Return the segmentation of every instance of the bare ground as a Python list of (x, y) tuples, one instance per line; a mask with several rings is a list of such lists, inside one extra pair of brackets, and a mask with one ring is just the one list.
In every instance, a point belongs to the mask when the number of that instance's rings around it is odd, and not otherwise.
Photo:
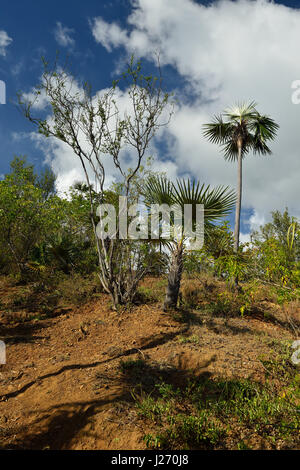
[[(158, 380), (163, 375), (172, 373), (173, 380), (179, 382), (188, 370), (194, 375), (208, 374), (212, 377), (249, 378), (264, 381), (264, 371), (260, 358), (262, 355), (269, 356), (271, 349), (270, 340), (296, 339), (283, 320), (271, 321), (261, 317), (230, 318), (214, 317), (200, 311), (193, 311), (184, 323), (171, 313), (164, 313), (158, 304), (133, 306), (130, 311), (112, 312), (109, 307), (109, 299), (104, 294), (85, 305), (61, 309), (56, 316), (42, 320), (18, 321), (7, 321), (2, 317), (0, 323), (0, 338), (7, 344), (7, 364), (0, 367), (0, 448), (5, 449), (145, 449), (144, 434), (151, 432), (152, 424), (139, 417), (131, 391), (139, 384), (133, 384), (120, 367), (120, 361), (141, 358), (149, 365), (149, 381)], [(192, 336), (199, 339), (195, 342), (184, 342), (179, 339)], [(7, 286), (2, 285), (1, 295), (6, 296)]]

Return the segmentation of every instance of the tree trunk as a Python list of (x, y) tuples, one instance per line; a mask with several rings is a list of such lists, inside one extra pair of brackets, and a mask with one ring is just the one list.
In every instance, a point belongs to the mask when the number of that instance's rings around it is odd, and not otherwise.
[[(236, 207), (235, 220), (234, 241), (234, 251), (237, 255), (239, 247), (240, 227), (241, 206), (242, 192), (242, 139), (239, 139), (237, 145), (238, 143), (238, 164), (237, 187), (237, 196)], [(238, 276), (236, 276), (234, 281), (236, 289), (240, 290)]]
[(179, 242), (172, 250), (172, 256), (170, 269), (168, 277), (168, 282), (164, 304), (164, 310), (171, 308), (176, 308), (177, 306), (179, 291), (181, 282), (183, 263), (183, 243)]
[(234, 252), (237, 253), (239, 248), (240, 226), (241, 205), (242, 193), (242, 141), (243, 140), (239, 139), (238, 144), (238, 164), (237, 193), (236, 210), (235, 215), (235, 219), (234, 242)]

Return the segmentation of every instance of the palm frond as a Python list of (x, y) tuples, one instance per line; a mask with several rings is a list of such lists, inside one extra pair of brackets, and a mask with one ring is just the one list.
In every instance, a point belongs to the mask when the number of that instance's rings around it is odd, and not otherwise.
[(271, 149), (270, 148), (263, 139), (255, 135), (251, 135), (249, 139), (248, 147), (254, 154), (265, 155), (271, 155), (272, 153)]
[(177, 179), (175, 184), (171, 182), (167, 178), (159, 176), (160, 177), (152, 177), (146, 181), (144, 192), (145, 203), (148, 207), (152, 204), (158, 204), (179, 205), (184, 212), (184, 206), (188, 204), (192, 206), (192, 226), (197, 229), (197, 216), (196, 205), (204, 205), (204, 224), (207, 229), (216, 221), (221, 219), (229, 214), (234, 208), (236, 201), (236, 196), (235, 191), (231, 190), (228, 186), (219, 186), (211, 189), (210, 185), (201, 184), (195, 180), (185, 179)]
[(226, 109), (223, 114), (231, 121), (233, 120), (235, 121), (250, 120), (254, 118), (256, 116), (257, 112), (256, 108), (257, 104), (255, 101), (248, 102), (250, 103), (244, 102), (238, 103), (231, 107)]
[(233, 131), (233, 127), (231, 123), (227, 123), (222, 120), (222, 116), (215, 116), (213, 123), (203, 124), (203, 135), (212, 143), (219, 144), (223, 144), (229, 140), (231, 136)]
[(144, 188), (142, 191), (142, 195), (144, 198), (145, 204), (148, 206), (152, 204), (166, 204), (171, 205), (173, 204), (172, 185), (171, 181), (167, 177), (163, 176), (151, 176), (146, 180)]
[(204, 220), (207, 222), (221, 218), (229, 214), (234, 207), (236, 200), (236, 193), (227, 186), (219, 186), (215, 188), (212, 188), (208, 185), (197, 183), (188, 179), (189, 180), (177, 180), (177, 184), (173, 186), (174, 202), (182, 207), (186, 204), (190, 204), (194, 206), (198, 204), (204, 204)]
[[(232, 162), (237, 160), (238, 158), (238, 148), (237, 139), (232, 139), (222, 146), (223, 154), (226, 161), (228, 161)], [(253, 137), (250, 133), (246, 133), (244, 137), (243, 144), (241, 151), (242, 158), (243, 158), (248, 154), (251, 149), (253, 149)]]
[(236, 193), (227, 186), (219, 186), (213, 189), (212, 189), (203, 197), (204, 211), (204, 220), (212, 222), (218, 220), (228, 215), (233, 209), (235, 205), (236, 201)]
[(249, 130), (254, 133), (255, 136), (265, 141), (268, 140), (274, 140), (277, 134), (277, 130), (279, 129), (279, 125), (271, 118), (267, 116), (263, 115), (257, 114), (256, 118), (252, 121), (249, 124)]
[(173, 183), (173, 192), (174, 202), (180, 205), (180, 206), (184, 206), (184, 204), (197, 204), (196, 200), (197, 201), (201, 200), (203, 195), (209, 190), (209, 186), (201, 185), (198, 181), (197, 185), (195, 180), (191, 181), (190, 179), (184, 180), (177, 179), (175, 186)]

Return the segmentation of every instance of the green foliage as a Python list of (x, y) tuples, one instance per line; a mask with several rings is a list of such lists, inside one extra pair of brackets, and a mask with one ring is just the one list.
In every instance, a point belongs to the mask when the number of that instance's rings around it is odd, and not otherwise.
[(16, 157), (11, 164), (11, 173), (7, 174), (0, 183), (0, 269), (6, 273), (15, 273), (23, 279), (28, 278), (38, 278), (45, 269), (59, 269), (66, 273), (76, 270), (86, 274), (95, 270), (97, 260), (93, 241), (93, 237), (89, 215), (89, 202), (86, 193), (73, 188), (65, 198), (61, 198), (56, 195), (54, 189), (54, 176), (48, 169), (39, 176), (34, 172), (33, 165), (28, 164), (25, 158)]
[(213, 256), (209, 254), (207, 248), (206, 250), (206, 244), (203, 250), (186, 252), (183, 259), (184, 271), (187, 277), (191, 279), (196, 278), (200, 276), (204, 273), (212, 273), (214, 269), (213, 270), (214, 264), (214, 260)]
[(290, 217), (287, 208), (282, 214), (278, 211), (272, 212), (272, 221), (261, 227), (259, 231), (254, 232), (252, 235), (253, 275), (264, 278), (267, 282), (277, 283), (283, 286), (297, 288), (300, 284), (300, 249), (299, 224), (294, 217)]
[(214, 226), (209, 227), (206, 231), (205, 236), (205, 250), (206, 254), (211, 256), (216, 259), (220, 258), (218, 257), (229, 255), (233, 253), (233, 234), (228, 221), (224, 221), (222, 224)]
[(239, 315), (243, 316), (249, 314), (258, 309), (257, 304), (260, 304), (256, 301), (258, 292), (257, 291), (258, 287), (256, 283), (251, 283), (246, 286), (244, 286), (242, 290), (238, 291), (232, 289), (228, 290), (225, 289), (221, 292), (216, 295), (213, 301), (210, 301), (208, 305), (206, 306), (206, 310), (217, 316), (234, 316)]
[(196, 335), (193, 335), (189, 336), (179, 336), (178, 338), (178, 342), (182, 344), (188, 344), (190, 343), (195, 344), (199, 344), (200, 341), (198, 336)]
[(203, 248), (199, 251), (187, 253), (184, 260), (185, 271), (189, 277), (198, 277), (205, 273), (214, 274), (220, 277), (226, 278), (230, 284), (238, 272), (240, 275), (242, 270), (246, 268), (241, 266), (247, 264), (242, 262), (243, 258), (242, 253), (235, 255), (233, 249), (233, 235), (227, 220), (218, 225), (207, 225), (205, 232), (205, 242)]
[(264, 283), (271, 284), (278, 289), (282, 288), (295, 291), (277, 293), (287, 299), (298, 298), (297, 290), (300, 286), (300, 231), (299, 224), (295, 218), (289, 215), (287, 208), (282, 214), (278, 211), (272, 212), (272, 221), (262, 226), (259, 231), (251, 233), (251, 242), (240, 245), (237, 254), (233, 249), (233, 238), (232, 233), (227, 222), (217, 226), (211, 227), (206, 231), (205, 245), (202, 250), (186, 254), (184, 261), (185, 270), (189, 277), (200, 277), (204, 272), (213, 274), (221, 279), (225, 280), (232, 289), (235, 284), (237, 277), (241, 283), (258, 280)]
[(241, 281), (248, 279), (249, 269), (251, 261), (249, 256), (251, 253), (247, 251), (245, 252), (240, 251), (236, 254), (232, 253), (218, 257), (215, 261), (215, 271), (219, 276), (223, 278), (227, 281), (229, 285), (233, 286), (236, 278), (237, 278)]
[(55, 213), (52, 209), (52, 201), (56, 199), (53, 188), (54, 182), (54, 178), (51, 172), (47, 171), (39, 177), (34, 171), (33, 166), (28, 164), (25, 157), (23, 158), (15, 157), (11, 164), (11, 173), (5, 175), (4, 179), (0, 181), (0, 242), (2, 267), (7, 272), (16, 272), (23, 276), (32, 270), (39, 269), (39, 264), (30, 266), (30, 261), (34, 261), (31, 257), (33, 250), (43, 239), (48, 232), (52, 230), (55, 217)]
[(177, 449), (197, 449), (224, 448), (229, 441), (230, 448), (242, 450), (251, 447), (248, 442), (254, 437), (263, 439), (273, 447), (277, 442), (283, 442), (287, 447), (296, 445), (299, 428), (299, 385), (299, 377), (290, 361), (290, 349), (280, 344), (276, 357), (263, 361), (266, 379), (264, 384), (253, 381), (249, 379), (203, 378), (192, 380), (176, 389), (170, 383), (162, 382), (155, 385), (155, 391), (148, 395), (135, 396), (136, 403), (140, 414), (154, 423), (159, 431), (143, 436), (148, 448)]

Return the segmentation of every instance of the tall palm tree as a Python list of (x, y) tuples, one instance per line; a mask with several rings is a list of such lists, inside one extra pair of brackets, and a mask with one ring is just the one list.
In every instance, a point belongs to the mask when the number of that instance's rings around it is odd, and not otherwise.
[(237, 194), (235, 219), (234, 240), (234, 251), (237, 252), (239, 247), (240, 226), (240, 222), (242, 191), (242, 159), (251, 151), (255, 154), (267, 155), (272, 153), (267, 144), (268, 141), (274, 139), (277, 133), (279, 126), (274, 120), (267, 116), (258, 113), (255, 102), (249, 102), (236, 105), (226, 110), (220, 115), (215, 117), (213, 122), (204, 125), (204, 135), (210, 142), (218, 144), (222, 146), (225, 159), (231, 161), (238, 161)]
[[(176, 185), (164, 176), (155, 176), (146, 180), (143, 193), (146, 205), (157, 204), (178, 205), (184, 212), (184, 205), (188, 204), (192, 205), (192, 224), (193, 230), (197, 230), (196, 222), (197, 218), (195, 209), (197, 204), (203, 204), (204, 208), (204, 229), (207, 230), (212, 227), (214, 222), (229, 214), (235, 204), (236, 196), (235, 192), (226, 187), (221, 186), (211, 189), (209, 185), (205, 185), (187, 180), (177, 180)], [(184, 237), (184, 230), (182, 235), (166, 243), (170, 251), (171, 256), (168, 277), (168, 282), (164, 304), (164, 308), (176, 308), (177, 304), (181, 280), (183, 265), (183, 260), (186, 244), (189, 240)], [(159, 242), (163, 241), (159, 238)]]

